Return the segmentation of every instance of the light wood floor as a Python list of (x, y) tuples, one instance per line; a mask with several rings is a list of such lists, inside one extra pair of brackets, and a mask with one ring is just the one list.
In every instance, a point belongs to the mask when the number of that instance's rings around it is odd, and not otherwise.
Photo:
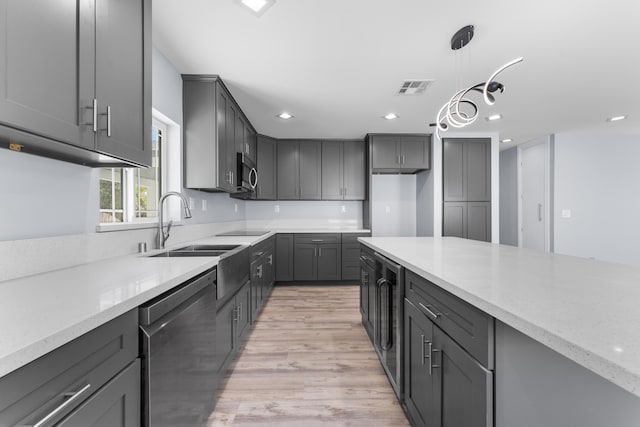
[(210, 416), (208, 426), (370, 426), (405, 426), (409, 425), (362, 326), (359, 308), (359, 290), (357, 286), (306, 286), (279, 286), (275, 287), (224, 386), (215, 410)]

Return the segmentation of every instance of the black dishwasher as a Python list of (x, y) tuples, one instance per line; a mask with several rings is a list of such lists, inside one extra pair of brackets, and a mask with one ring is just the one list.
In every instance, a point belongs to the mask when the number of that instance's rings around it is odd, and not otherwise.
[(217, 386), (215, 350), (216, 334), (216, 286), (217, 272), (214, 268), (140, 306), (139, 312), (143, 358), (143, 421), (145, 426), (154, 427), (197, 426), (205, 424), (208, 416), (213, 409)]

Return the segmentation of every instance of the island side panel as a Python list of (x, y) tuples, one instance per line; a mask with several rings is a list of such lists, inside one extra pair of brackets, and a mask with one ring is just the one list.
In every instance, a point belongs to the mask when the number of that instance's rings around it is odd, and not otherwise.
[(640, 398), (632, 394), (536, 341), (530, 338), (501, 322), (496, 321), (495, 418), (495, 427), (533, 427), (546, 426), (591, 427), (613, 426), (620, 427), (636, 427), (640, 425)]

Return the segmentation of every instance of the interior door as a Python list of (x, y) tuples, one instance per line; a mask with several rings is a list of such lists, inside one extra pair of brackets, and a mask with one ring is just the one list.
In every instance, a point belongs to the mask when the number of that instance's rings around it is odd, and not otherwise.
[(540, 250), (542, 251), (546, 250), (546, 222), (549, 220), (546, 218), (545, 191), (546, 161), (546, 144), (538, 144), (525, 148), (521, 150), (522, 203), (522, 247)]

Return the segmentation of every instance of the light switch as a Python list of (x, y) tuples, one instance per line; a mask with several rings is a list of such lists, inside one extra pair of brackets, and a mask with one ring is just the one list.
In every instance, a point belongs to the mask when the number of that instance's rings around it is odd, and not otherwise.
[(385, 211), (386, 213), (390, 213), (391, 212), (391, 208), (388, 204), (386, 207), (385, 205)]
[(234, 205), (234, 209), (237, 214), (238, 211), (238, 205), (236, 202)]
[(274, 210), (274, 212), (279, 213), (280, 211), (280, 207), (279, 205), (275, 205)]
[(344, 205), (341, 206), (341, 211), (342, 213), (346, 213), (346, 206)]
[(190, 210), (194, 210), (195, 208), (195, 199), (193, 197), (189, 197), (189, 206)]
[(207, 201), (206, 199), (202, 199), (202, 212), (207, 211)]
[(571, 210), (569, 209), (563, 209), (561, 212), (561, 217), (564, 218), (571, 218)]

